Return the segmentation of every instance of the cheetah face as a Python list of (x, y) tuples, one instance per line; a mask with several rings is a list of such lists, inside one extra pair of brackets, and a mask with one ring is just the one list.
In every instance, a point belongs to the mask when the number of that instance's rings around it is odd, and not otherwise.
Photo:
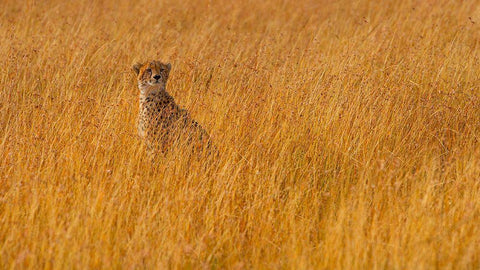
[(166, 84), (171, 68), (171, 63), (165, 64), (159, 61), (152, 61), (142, 64), (138, 63), (133, 66), (133, 69), (137, 75), (138, 84), (140, 88), (151, 86), (149, 87), (157, 87), (164, 88)]

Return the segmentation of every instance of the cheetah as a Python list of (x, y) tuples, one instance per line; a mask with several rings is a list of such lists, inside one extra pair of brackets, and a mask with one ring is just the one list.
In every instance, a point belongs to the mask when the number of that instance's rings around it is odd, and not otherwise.
[(138, 87), (140, 91), (139, 100), (139, 112), (137, 121), (138, 135), (145, 141), (149, 153), (154, 156), (157, 152), (166, 153), (169, 148), (176, 142), (186, 142), (186, 145), (190, 146), (198, 150), (206, 146), (210, 147), (211, 143), (209, 134), (205, 131), (199, 123), (192, 119), (188, 112), (177, 105), (174, 99), (166, 90), (166, 86), (171, 68), (171, 63), (166, 64), (159, 61), (153, 61), (144, 63), (137, 63), (132, 67), (137, 76), (138, 83)]

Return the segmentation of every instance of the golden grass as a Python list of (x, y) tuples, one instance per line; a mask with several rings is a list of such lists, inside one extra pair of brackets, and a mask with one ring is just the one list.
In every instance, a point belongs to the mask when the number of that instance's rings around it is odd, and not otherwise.
[[(201, 1), (111, 1), (23, 1), (3, 0), (0, 12), (0, 181), (0, 263), (3, 268), (159, 268), (412, 269), (469, 269), (480, 268), (480, 91), (480, 1), (433, 1), (393, 0), (374, 2), (366, 0), (314, 1)], [(136, 134), (135, 120), (138, 109), (138, 92), (131, 64), (148, 59), (159, 59), (173, 63), (168, 90), (211, 134), (222, 156), (200, 162), (178, 147), (155, 163), (150, 162)]]

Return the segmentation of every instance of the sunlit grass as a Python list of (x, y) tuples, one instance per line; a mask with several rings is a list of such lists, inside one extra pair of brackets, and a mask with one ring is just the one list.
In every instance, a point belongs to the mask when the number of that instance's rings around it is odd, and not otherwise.
[[(480, 267), (480, 142), (480, 61), (480, 1), (306, 1), (91, 1), (4, 1), (0, 11), (0, 212), (0, 264), (5, 268), (122, 268), (353, 269), (474, 269)], [(211, 135), (221, 155), (202, 161), (178, 146), (152, 163), (136, 133), (136, 117), (138, 110), (138, 90), (131, 64), (152, 58), (173, 63), (167, 90)]]

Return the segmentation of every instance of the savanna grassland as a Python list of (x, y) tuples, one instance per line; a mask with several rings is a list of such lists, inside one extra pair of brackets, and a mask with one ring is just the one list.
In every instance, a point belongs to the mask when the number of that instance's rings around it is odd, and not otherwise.
[[(2, 0), (0, 4), (0, 264), (3, 269), (43, 268), (66, 269), (104, 268), (311, 269), (474, 269), (480, 268), (480, 1), (427, 1), (397, 0), (283, 1), (173, 1), (119, 1)], [(178, 146), (152, 162), (137, 135), (138, 90), (131, 64), (155, 58), (173, 64), (167, 90), (211, 134), (220, 155), (200, 159)]]

